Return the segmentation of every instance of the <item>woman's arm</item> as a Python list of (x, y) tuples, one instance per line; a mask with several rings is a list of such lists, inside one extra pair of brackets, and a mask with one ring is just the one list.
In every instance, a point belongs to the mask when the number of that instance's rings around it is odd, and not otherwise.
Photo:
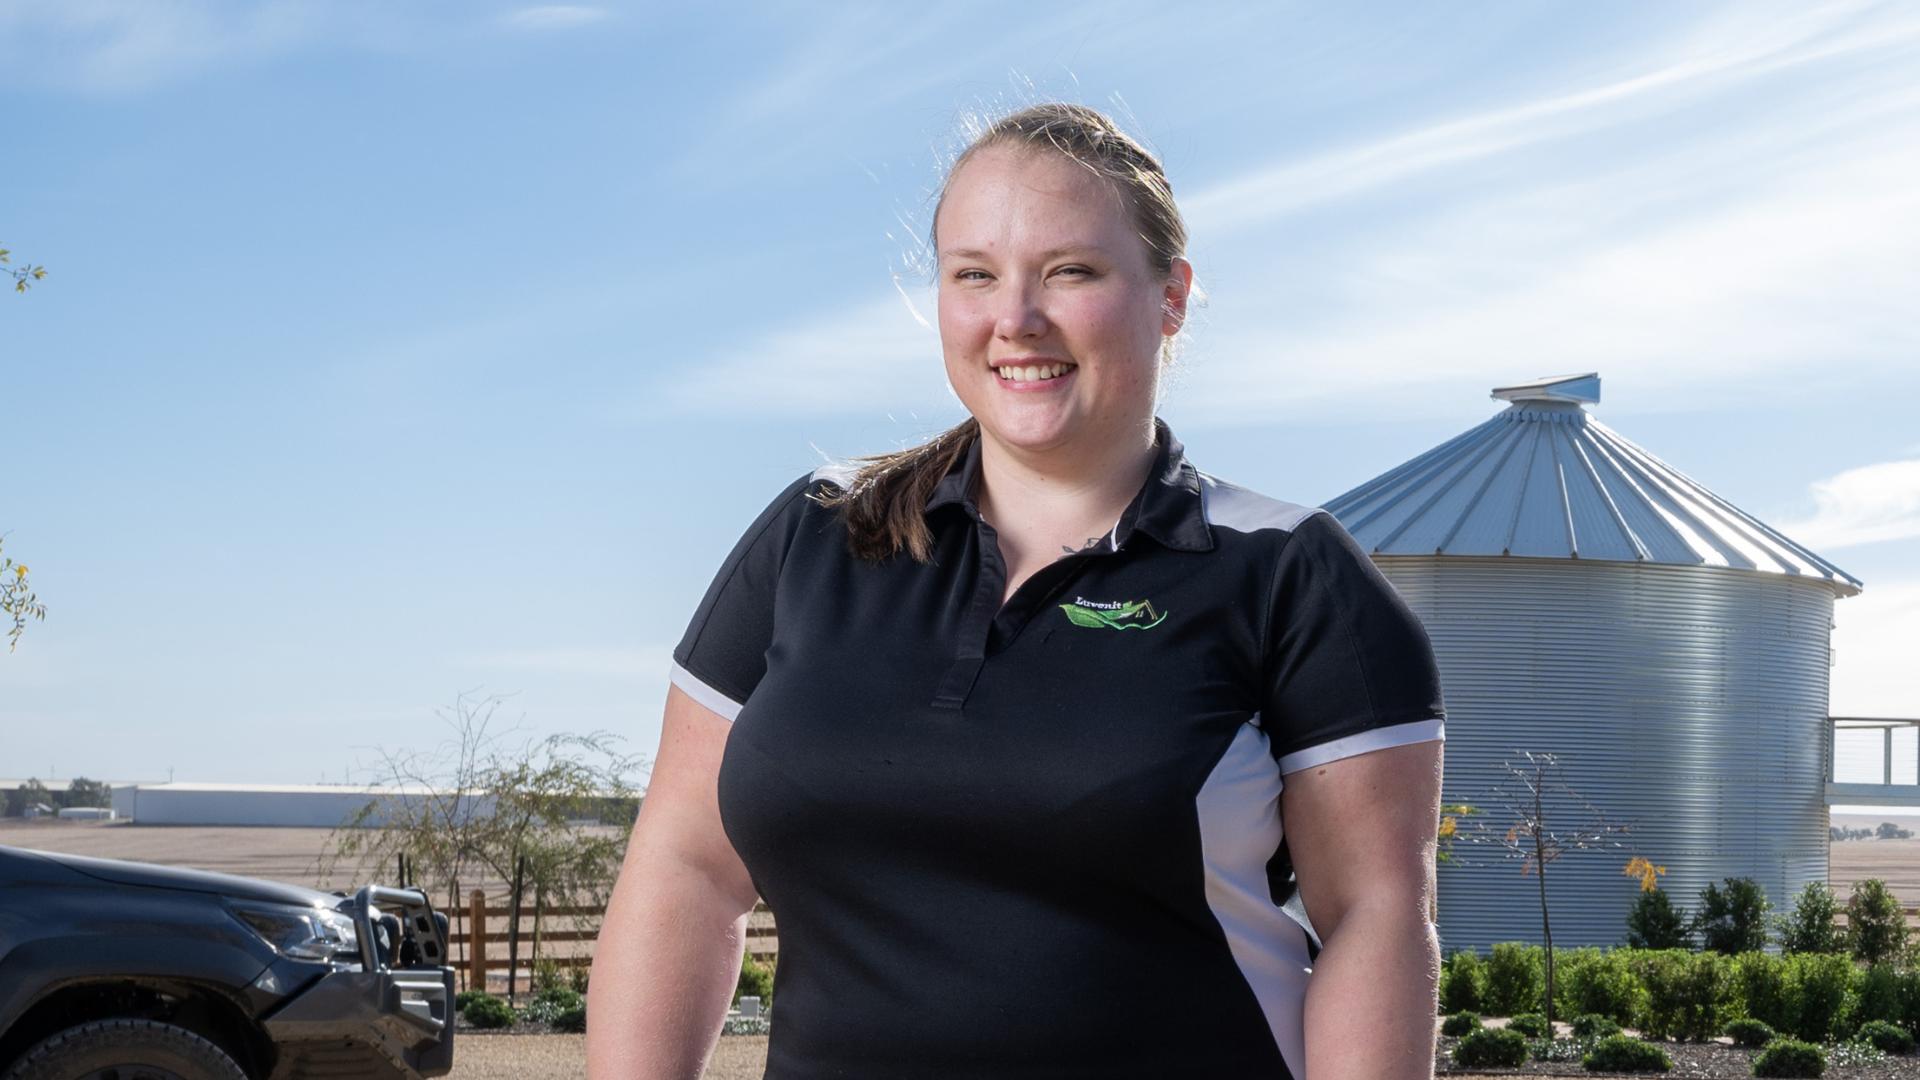
[(1306, 1075), (1315, 1080), (1414, 1080), (1433, 1076), (1439, 946), (1430, 918), (1443, 744), (1436, 740), (1370, 751), (1286, 775), (1282, 798), (1283, 828), (1308, 916), (1322, 943), (1308, 986), (1305, 1008)]
[(673, 687), (669, 688), (659, 752), (596, 947), (590, 982), (586, 1069), (591, 1080), (698, 1080), (711, 1054), (738, 979), (747, 916), (757, 901), (756, 889), (721, 827), (715, 781), (731, 723)]

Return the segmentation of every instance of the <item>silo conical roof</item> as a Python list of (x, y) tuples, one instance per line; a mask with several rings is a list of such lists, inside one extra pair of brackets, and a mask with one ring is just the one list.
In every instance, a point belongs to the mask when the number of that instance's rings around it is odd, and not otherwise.
[(1506, 556), (1732, 568), (1824, 580), (1841, 597), (1859, 593), (1861, 582), (1753, 517), (1592, 417), (1584, 405), (1599, 402), (1600, 376), (1591, 372), (1545, 378), (1492, 390), (1492, 396), (1511, 403), (1491, 419), (1324, 504), (1368, 552), (1389, 556)]

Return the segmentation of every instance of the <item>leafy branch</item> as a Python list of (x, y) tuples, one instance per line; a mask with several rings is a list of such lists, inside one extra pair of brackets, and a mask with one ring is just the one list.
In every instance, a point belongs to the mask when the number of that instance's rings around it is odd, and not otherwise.
[(0, 272), (12, 277), (14, 281), (14, 291), (24, 294), (32, 284), (45, 278), (47, 272), (44, 267), (36, 264), (27, 264), (19, 266), (12, 265), (10, 250), (0, 245)]

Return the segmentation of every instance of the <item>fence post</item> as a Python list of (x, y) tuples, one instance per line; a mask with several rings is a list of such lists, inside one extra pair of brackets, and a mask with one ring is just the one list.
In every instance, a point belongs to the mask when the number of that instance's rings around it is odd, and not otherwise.
[(486, 952), (487, 932), (486, 899), (483, 891), (476, 888), (469, 895), (469, 961), (470, 967), (469, 986), (485, 992), (487, 988), (486, 969)]

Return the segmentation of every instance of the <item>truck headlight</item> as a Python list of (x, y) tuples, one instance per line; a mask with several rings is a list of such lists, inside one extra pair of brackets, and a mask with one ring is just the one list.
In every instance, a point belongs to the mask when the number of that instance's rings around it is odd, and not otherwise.
[(360, 958), (356, 926), (352, 917), (342, 912), (316, 907), (251, 903), (231, 905), (234, 913), (267, 943), (282, 955), (301, 960), (343, 963), (358, 963)]

